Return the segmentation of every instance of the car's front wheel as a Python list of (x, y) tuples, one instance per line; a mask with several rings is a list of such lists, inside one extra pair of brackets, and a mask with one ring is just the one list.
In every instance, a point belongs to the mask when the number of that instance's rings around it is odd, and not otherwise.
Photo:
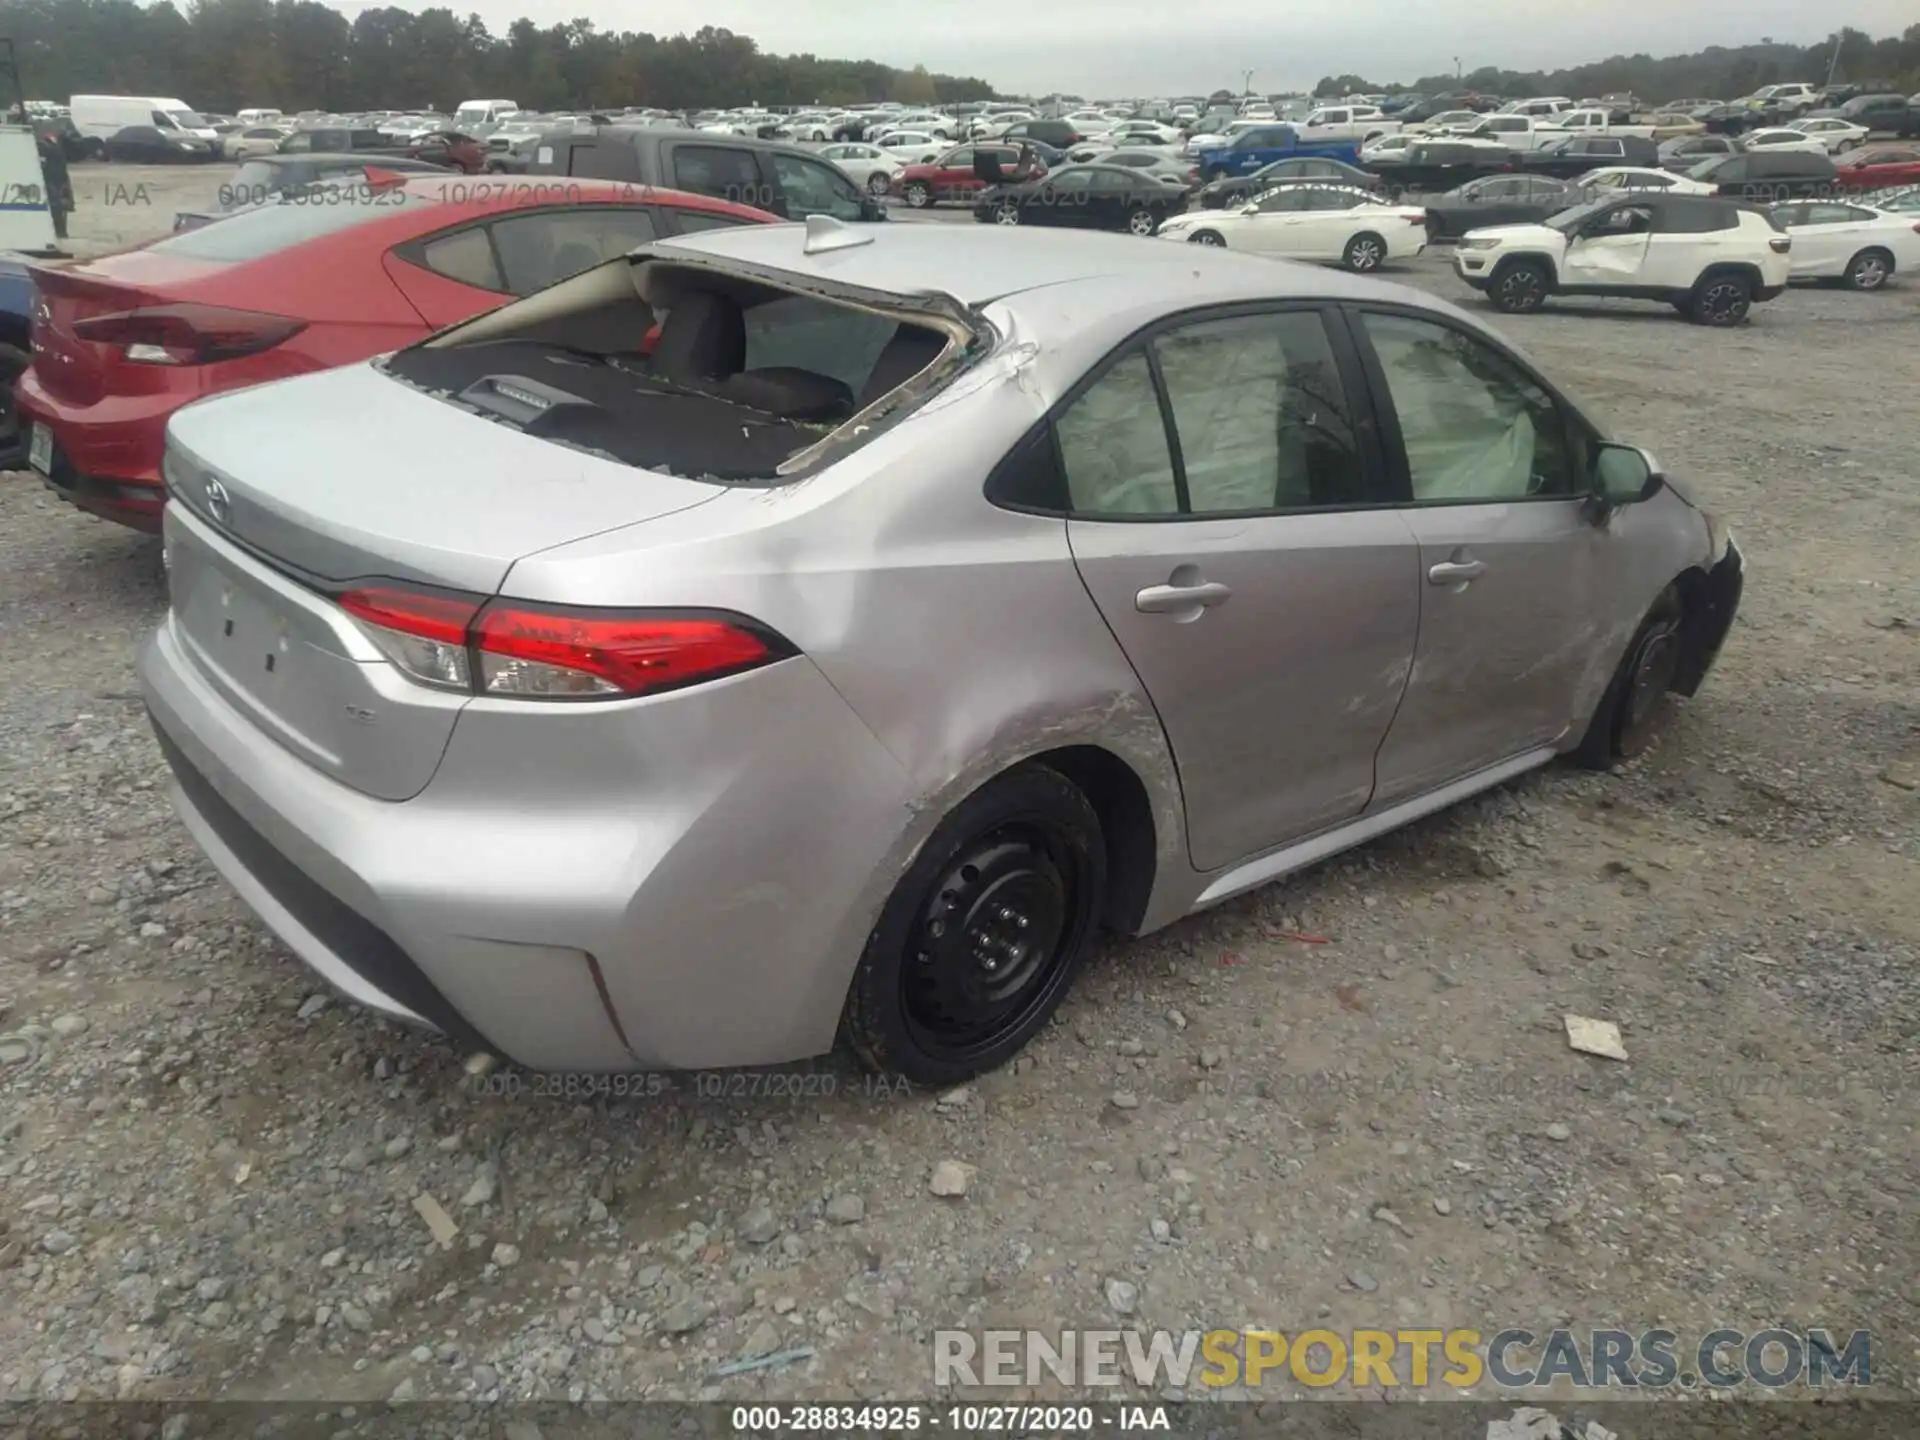
[(905, 198), (909, 206), (918, 209), (928, 208), (932, 202), (932, 193), (930, 187), (923, 182), (915, 181), (908, 184), (904, 191)]
[(1504, 313), (1531, 313), (1540, 309), (1550, 293), (1552, 281), (1546, 266), (1541, 261), (1522, 259), (1508, 262), (1495, 272), (1488, 290), (1489, 297), (1496, 309)]
[(1189, 238), (1189, 243), (1199, 245), (1218, 248), (1226, 248), (1226, 243), (1223, 236), (1219, 232), (1208, 229), (1204, 229), (1194, 232)]
[(1010, 1059), (1046, 1023), (1064, 996), (1095, 937), (1106, 888), (1106, 858), (1099, 818), (1081, 791), (1057, 771), (1029, 764), (996, 778), (969, 797), (936, 828), (884, 906), (860, 960), (846, 1003), (841, 1031), (867, 1068), (931, 1086), (957, 1084)]
[(1131, 211), (1127, 218), (1127, 229), (1133, 235), (1141, 237), (1152, 237), (1159, 223), (1152, 210), (1142, 207)]
[(1002, 201), (993, 211), (994, 222), (1001, 225), (1020, 225), (1022, 218), (1019, 203), (1012, 201)]
[(1618, 760), (1635, 758), (1649, 747), (1666, 710), (1668, 697), (1681, 658), (1683, 610), (1677, 589), (1671, 586), (1661, 593), (1634, 636), (1598, 704), (1573, 759), (1587, 768), (1608, 769)]

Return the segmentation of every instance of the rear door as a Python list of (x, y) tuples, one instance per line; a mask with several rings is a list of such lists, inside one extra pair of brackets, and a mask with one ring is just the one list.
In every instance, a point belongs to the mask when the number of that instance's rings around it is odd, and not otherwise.
[(1602, 618), (1594, 609), (1602, 547), (1614, 541), (1585, 517), (1588, 438), (1573, 417), (1525, 370), (1478, 334), (1429, 314), (1372, 305), (1355, 307), (1354, 322), (1379, 412), (1383, 453), (1404, 507), (1399, 513), (1418, 543), (1419, 641), (1414, 671), (1379, 756), (1375, 808), (1384, 807), (1560, 739)]
[(1363, 810), (1374, 787), (1373, 758), (1401, 697), (1413, 651), (1420, 596), (1411, 534), (1385, 498), (1370, 423), (1348, 401), (1365, 389), (1342, 330), (1311, 304), (1188, 316), (1126, 346), (1095, 371), (1057, 412), (1054, 430), (1069, 508), (1068, 537), (1083, 582), (1150, 694), (1179, 766), (1193, 865), (1210, 871), (1350, 818)]
[(1841, 274), (1854, 255), (1863, 247), (1863, 232), (1873, 217), (1871, 213), (1850, 205), (1812, 200), (1794, 208), (1800, 213), (1792, 223), (1791, 272), (1794, 276), (1829, 276)]

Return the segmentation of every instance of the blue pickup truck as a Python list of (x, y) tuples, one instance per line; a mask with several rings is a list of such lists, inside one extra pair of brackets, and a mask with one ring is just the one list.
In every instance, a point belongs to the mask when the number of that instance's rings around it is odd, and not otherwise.
[(1193, 157), (1204, 182), (1247, 175), (1279, 160), (1297, 157), (1326, 158), (1353, 164), (1358, 161), (1359, 141), (1351, 139), (1315, 141), (1303, 141), (1291, 125), (1278, 123), (1245, 129), (1227, 145), (1201, 150)]

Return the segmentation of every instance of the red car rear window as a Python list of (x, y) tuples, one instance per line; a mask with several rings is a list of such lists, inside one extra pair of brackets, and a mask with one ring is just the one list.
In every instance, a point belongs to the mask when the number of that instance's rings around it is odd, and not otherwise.
[(354, 183), (316, 186), (278, 196), (257, 207), (241, 211), (146, 247), (149, 253), (220, 263), (248, 262), (375, 219), (392, 217), (403, 207), (423, 207), (437, 203), (436, 199), (408, 194), (402, 190), (374, 191), (363, 178)]

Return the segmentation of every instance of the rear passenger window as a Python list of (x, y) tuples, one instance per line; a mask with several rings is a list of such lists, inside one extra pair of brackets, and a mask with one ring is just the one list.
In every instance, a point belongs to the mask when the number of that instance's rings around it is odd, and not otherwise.
[(651, 213), (640, 207), (539, 212), (511, 217), (497, 222), (492, 229), (509, 291), (524, 296), (580, 273), (656, 238)]
[(1362, 500), (1361, 471), (1340, 379), (1321, 315), (1313, 312), (1290, 312), (1213, 321), (1182, 328), (1155, 341), (1183, 465), (1190, 514), (1348, 506)]
[(1126, 517), (1177, 516), (1183, 509), (1175, 482), (1173, 466), (1149, 364), (1143, 352), (1134, 352), (1115, 364), (1059, 417), (1055, 429), (1073, 512), (1094, 517)]
[(455, 282), (497, 292), (505, 292), (507, 287), (498, 267), (485, 227), (474, 226), (426, 242), (419, 253), (427, 268)]
[(713, 146), (678, 146), (673, 153), (674, 184), (676, 188), (766, 209), (772, 198), (759, 172), (756, 153), (750, 150)]

